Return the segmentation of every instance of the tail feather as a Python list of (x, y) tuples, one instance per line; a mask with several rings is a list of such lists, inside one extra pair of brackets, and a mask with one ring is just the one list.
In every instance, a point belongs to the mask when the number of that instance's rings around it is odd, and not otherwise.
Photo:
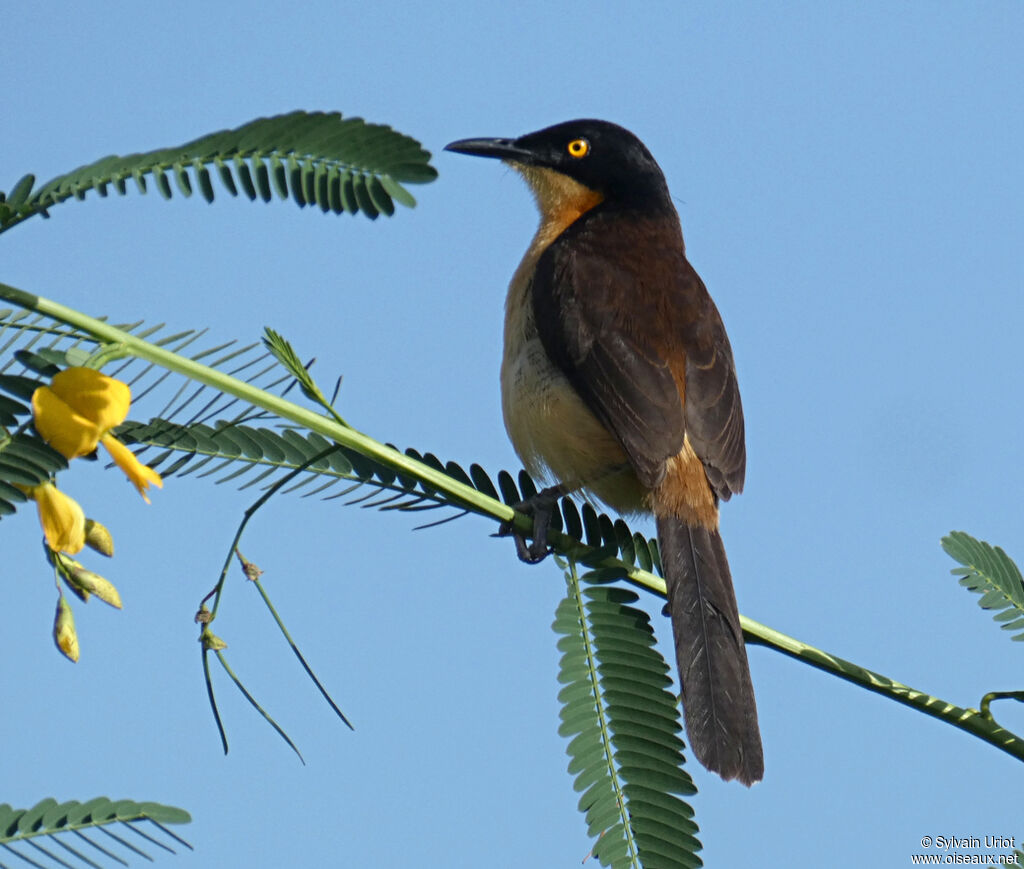
[(735, 778), (749, 786), (763, 777), (763, 757), (754, 696), (732, 580), (721, 537), (717, 530), (689, 524), (675, 517), (657, 517), (657, 529), (680, 676), (687, 736), (694, 754), (703, 765), (728, 780)]

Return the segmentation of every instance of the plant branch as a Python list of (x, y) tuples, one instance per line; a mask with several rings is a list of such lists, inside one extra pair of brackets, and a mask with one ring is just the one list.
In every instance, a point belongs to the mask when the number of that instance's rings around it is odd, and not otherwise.
[[(511, 522), (528, 536), (532, 530), (532, 519), (508, 506), (445, 474), (326, 416), (314, 412), (216, 370), (177, 355), (63, 305), (0, 283), (0, 298), (69, 324), (120, 348), (121, 353), (138, 357), (229, 394), (321, 435), (408, 476), (412, 476), (445, 495), (457, 507), (504, 522)], [(746, 617), (740, 618), (747, 641), (765, 646), (957, 727), (1024, 761), (1024, 740), (1003, 728), (977, 710), (959, 707), (796, 640)], [(607, 555), (565, 534), (552, 534), (549, 541), (561, 555), (592, 567), (613, 569), (631, 584), (665, 596), (665, 583), (660, 577)]]
[[(200, 603), (201, 640), (205, 636), (209, 625), (216, 617), (230, 567), (235, 556), (239, 560), (248, 579), (253, 582), (280, 630), (308, 675), (336, 714), (351, 729), (355, 729), (314, 673), (291, 636), (259, 580), (260, 571), (243, 557), (239, 549), (242, 536), (250, 520), (278, 491), (302, 471), (337, 449), (336, 445), (331, 445), (273, 484), (251, 505), (246, 509), (233, 538), (216, 585)], [(205, 642), (203, 648), (203, 663), (209, 701), (226, 755), (228, 750), (226, 733), (216, 703), (208, 663), (209, 648)], [(229, 668), (220, 649), (216, 653), (221, 663), (243, 693), (296, 752), (302, 760), (301, 754), (285, 733), (251, 696)], [(214, 601), (212, 610), (206, 610), (206, 603), (212, 597)]]
[[(804, 643), (741, 615), (741, 623), (748, 642), (769, 647), (788, 656), (931, 716), (977, 737), (1006, 752), (1019, 760), (1024, 761), (1024, 739), (998, 725), (991, 717), (976, 709), (959, 707)], [(985, 702), (983, 709), (988, 710)]]
[(89, 333), (104, 342), (118, 346), (120, 353), (148, 361), (259, 407), (399, 471), (409, 474), (446, 493), (458, 506), (505, 521), (515, 521), (528, 534), (533, 522), (508, 506), (483, 495), (472, 487), (455, 481), (451, 477), (326, 416), (315, 412), (195, 361), (184, 358), (99, 320), (53, 301), (0, 283), (0, 298), (38, 312)]

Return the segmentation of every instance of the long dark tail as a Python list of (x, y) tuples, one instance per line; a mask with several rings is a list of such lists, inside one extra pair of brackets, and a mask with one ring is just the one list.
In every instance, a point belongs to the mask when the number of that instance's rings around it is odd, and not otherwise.
[(703, 765), (728, 780), (737, 779), (749, 786), (763, 777), (763, 757), (754, 696), (732, 580), (719, 531), (688, 524), (675, 517), (657, 517), (657, 528), (680, 677), (687, 735), (694, 754)]

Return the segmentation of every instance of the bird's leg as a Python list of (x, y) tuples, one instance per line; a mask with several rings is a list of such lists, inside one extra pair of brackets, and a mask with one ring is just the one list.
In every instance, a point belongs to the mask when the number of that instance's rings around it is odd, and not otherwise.
[(564, 485), (556, 485), (542, 490), (533, 496), (515, 505), (514, 509), (533, 518), (533, 527), (531, 543), (527, 544), (525, 537), (514, 525), (511, 521), (502, 524), (498, 531), (499, 536), (513, 535), (515, 541), (517, 554), (520, 560), (533, 565), (544, 560), (551, 551), (548, 541), (552, 515), (557, 501), (567, 493)]

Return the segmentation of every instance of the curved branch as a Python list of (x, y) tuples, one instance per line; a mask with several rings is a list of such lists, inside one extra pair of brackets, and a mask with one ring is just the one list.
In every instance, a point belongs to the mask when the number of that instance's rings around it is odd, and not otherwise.
[[(63, 305), (0, 283), (0, 298), (74, 326), (116, 347), (121, 354), (136, 356), (251, 403), (418, 480), (445, 494), (455, 506), (506, 523), (511, 522), (529, 537), (533, 520), (511, 507), (443, 473), (326, 416), (314, 412), (216, 370), (177, 355)], [(811, 646), (742, 616), (742, 627), (748, 641), (765, 646), (957, 727), (1024, 761), (1024, 739), (1003, 728), (977, 710), (954, 705)], [(608, 555), (565, 534), (554, 534), (549, 541), (559, 553), (591, 567), (610, 569), (630, 583), (665, 596), (664, 581), (652, 573)]]
[[(1018, 759), (1024, 761), (1024, 739), (998, 725), (992, 717), (976, 709), (957, 706), (799, 641), (741, 615), (741, 623), (748, 642), (769, 647), (788, 656), (931, 716), (971, 734), (991, 744)], [(983, 703), (983, 709), (987, 710), (987, 703)], [(997, 695), (985, 695), (989, 698)]]

